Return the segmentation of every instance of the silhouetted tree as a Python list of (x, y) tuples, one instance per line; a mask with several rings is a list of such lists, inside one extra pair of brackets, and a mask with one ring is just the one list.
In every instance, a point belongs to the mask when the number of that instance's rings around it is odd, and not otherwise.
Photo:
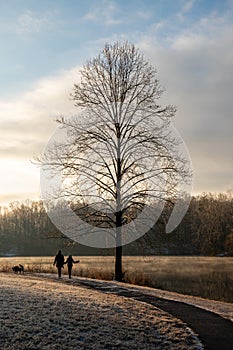
[[(174, 106), (161, 107), (158, 101), (163, 91), (160, 85), (155, 69), (146, 61), (141, 53), (132, 45), (126, 42), (122, 45), (118, 43), (111, 45), (107, 44), (97, 57), (87, 62), (81, 71), (81, 83), (75, 84), (72, 96), (76, 106), (80, 108), (82, 112), (76, 118), (58, 118), (59, 127), (67, 129), (67, 137), (65, 142), (54, 144), (54, 150), (50, 150), (42, 157), (41, 162), (52, 169), (59, 169), (62, 173), (63, 188), (58, 195), (73, 203), (73, 207), (79, 202), (78, 214), (84, 216), (87, 221), (94, 223), (99, 227), (114, 229), (116, 246), (115, 253), (115, 280), (122, 280), (122, 245), (123, 241), (122, 228), (133, 221), (142, 211), (147, 204), (155, 208), (160, 201), (175, 200), (178, 192), (177, 185), (188, 176), (186, 162), (176, 150), (178, 146), (178, 140), (172, 134), (168, 126), (175, 113)], [(74, 237), (76, 241), (84, 233), (81, 232)]]

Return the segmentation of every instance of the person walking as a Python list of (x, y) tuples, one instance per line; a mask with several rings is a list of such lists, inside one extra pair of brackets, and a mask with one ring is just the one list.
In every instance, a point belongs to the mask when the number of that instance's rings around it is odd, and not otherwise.
[(73, 257), (71, 256), (73, 255), (69, 255), (65, 262), (66, 265), (67, 263), (68, 269), (68, 274), (70, 279), (71, 277), (71, 275), (73, 264), (79, 263), (80, 261), (81, 260), (74, 261)]
[(55, 257), (53, 265), (57, 265), (56, 266), (58, 270), (58, 277), (61, 278), (61, 270), (64, 266), (64, 256), (61, 251), (60, 249)]

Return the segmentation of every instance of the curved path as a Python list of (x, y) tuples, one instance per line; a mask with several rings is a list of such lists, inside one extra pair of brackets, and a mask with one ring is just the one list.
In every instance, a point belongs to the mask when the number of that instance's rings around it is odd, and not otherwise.
[(149, 295), (137, 290), (133, 290), (123, 286), (116, 285), (106, 282), (101, 282), (94, 280), (83, 280), (80, 279), (71, 281), (75, 284), (89, 288), (93, 288), (102, 292), (115, 294), (151, 304), (167, 312), (184, 321), (191, 328), (196, 332), (207, 350), (233, 350), (233, 324), (231, 321), (227, 320), (216, 314), (194, 306), (180, 302), (170, 300)]

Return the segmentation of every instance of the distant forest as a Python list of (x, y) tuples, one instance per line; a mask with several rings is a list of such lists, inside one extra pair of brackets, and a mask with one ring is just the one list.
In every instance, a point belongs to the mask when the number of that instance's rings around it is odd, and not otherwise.
[[(233, 256), (233, 192), (229, 191), (226, 193), (215, 194), (205, 193), (192, 198), (188, 211), (179, 226), (170, 234), (165, 234), (165, 226), (172, 209), (172, 204), (166, 205), (160, 218), (153, 228), (138, 240), (123, 247), (123, 255), (207, 255), (211, 256), (220, 255), (226, 255)], [(59, 248), (64, 249), (71, 254), (80, 255), (114, 255), (113, 249), (100, 249), (84, 246), (74, 242), (63, 236), (51, 222), (47, 215), (42, 201), (32, 201), (28, 200), (23, 202), (13, 202), (6, 208), (0, 208), (0, 256), (10, 255), (25, 256), (45, 256), (54, 255)]]

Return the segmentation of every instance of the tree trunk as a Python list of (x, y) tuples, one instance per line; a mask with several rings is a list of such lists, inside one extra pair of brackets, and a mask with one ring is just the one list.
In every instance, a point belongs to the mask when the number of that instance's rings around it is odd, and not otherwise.
[(120, 281), (122, 281), (122, 241), (121, 237), (122, 217), (121, 196), (121, 182), (122, 178), (121, 159), (121, 133), (119, 123), (115, 123), (117, 140), (117, 174), (116, 195), (116, 239), (115, 260), (115, 280)]
[(120, 281), (122, 281), (123, 274), (122, 273), (122, 248), (121, 235), (122, 217), (122, 211), (120, 211), (116, 213), (116, 239), (115, 258), (115, 280)]
[(122, 273), (122, 246), (119, 246), (115, 248), (115, 280), (118, 281), (122, 281), (122, 276), (123, 278)]

